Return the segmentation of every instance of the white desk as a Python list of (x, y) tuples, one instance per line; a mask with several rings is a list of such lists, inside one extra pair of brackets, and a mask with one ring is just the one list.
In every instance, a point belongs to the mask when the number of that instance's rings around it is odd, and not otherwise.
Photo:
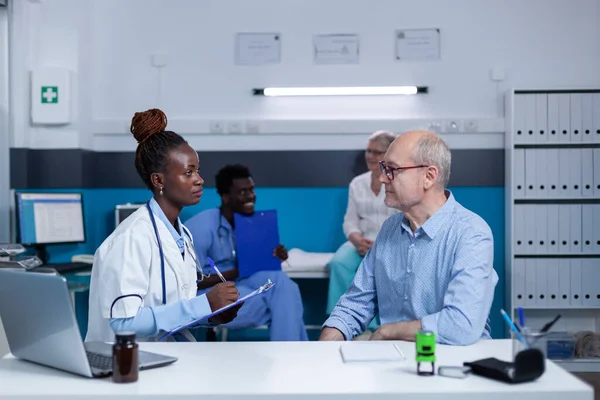
[[(113, 384), (110, 378), (89, 379), (10, 358), (0, 359), (0, 397), (24, 400), (43, 398), (106, 398), (110, 399), (141, 398), (164, 399), (201, 398), (233, 398), (256, 399), (272, 398), (301, 399), (433, 399), (456, 400), (474, 399), (497, 400), (544, 399), (593, 400), (593, 389), (553, 363), (548, 361), (546, 373), (536, 382), (512, 385), (475, 376), (459, 379), (436, 376), (416, 376), (414, 343), (397, 342), (408, 359), (402, 363), (343, 364), (339, 351), (339, 343), (323, 342), (209, 342), (205, 343), (142, 343), (141, 348), (179, 357), (178, 361), (170, 366), (141, 372), (139, 381), (132, 384)], [(504, 358), (510, 354), (510, 342), (506, 340), (489, 340), (467, 347), (437, 346), (438, 365), (461, 365), (464, 360), (474, 360), (486, 357)]]

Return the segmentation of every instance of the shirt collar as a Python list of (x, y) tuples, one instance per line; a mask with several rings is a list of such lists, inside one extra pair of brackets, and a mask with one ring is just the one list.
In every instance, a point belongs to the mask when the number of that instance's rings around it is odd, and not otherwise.
[[(434, 239), (437, 234), (441, 231), (450, 215), (453, 213), (456, 205), (456, 201), (451, 191), (446, 189), (445, 192), (447, 199), (443, 206), (439, 209), (429, 218), (426, 221), (422, 226), (417, 229), (425, 233), (429, 238)], [(410, 223), (405, 215), (402, 220), (402, 225), (409, 233), (412, 232), (410, 228)]]
[[(153, 197), (150, 201), (150, 208), (153, 213), (163, 222), (171, 234), (179, 248), (180, 252), (183, 253), (185, 244), (184, 239), (182, 236), (174, 227), (169, 221), (163, 211), (159, 205)], [(179, 218), (177, 220), (177, 224), (181, 231), (183, 230), (181, 222)]]

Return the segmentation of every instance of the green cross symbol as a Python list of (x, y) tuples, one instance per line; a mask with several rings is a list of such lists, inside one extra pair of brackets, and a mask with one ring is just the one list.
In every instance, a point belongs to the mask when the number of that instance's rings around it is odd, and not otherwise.
[(58, 87), (56, 86), (42, 86), (41, 91), (41, 102), (42, 104), (47, 103), (58, 103)]

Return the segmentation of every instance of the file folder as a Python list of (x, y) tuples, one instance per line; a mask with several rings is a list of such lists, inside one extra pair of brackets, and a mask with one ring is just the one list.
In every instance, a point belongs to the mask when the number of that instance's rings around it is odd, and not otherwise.
[(280, 243), (279, 237), (277, 213), (276, 210), (266, 210), (262, 211), (257, 211), (251, 215), (234, 214), (236, 246), (239, 275), (241, 277), (247, 277), (259, 271), (271, 270), (281, 270), (281, 260), (273, 255), (273, 251)]
[(160, 341), (179, 332), (184, 329), (195, 327), (212, 326), (212, 325), (208, 320), (213, 317), (225, 311), (251, 299), (266, 292), (272, 288), (276, 284), (270, 281), (269, 281), (254, 291), (240, 298), (235, 302), (221, 308), (199, 319), (193, 321), (187, 324), (182, 325), (162, 335), (158, 340)]

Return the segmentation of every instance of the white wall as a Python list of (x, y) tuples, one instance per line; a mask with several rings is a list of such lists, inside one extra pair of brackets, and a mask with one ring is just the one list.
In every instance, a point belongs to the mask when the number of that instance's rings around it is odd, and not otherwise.
[[(169, 0), (43, 0), (15, 2), (12, 63), (15, 122), (14, 147), (81, 147), (102, 150), (132, 150), (135, 146), (126, 129), (133, 112), (156, 106), (166, 110), (172, 128), (191, 137), (193, 143), (206, 149), (232, 148), (362, 148), (365, 134), (370, 130), (383, 127), (399, 130), (412, 125), (453, 118), (478, 120), (480, 132), (493, 132), (497, 134), (455, 135), (450, 140), (462, 147), (502, 147), (502, 93), (509, 88), (577, 88), (600, 87), (600, 5), (597, 0), (438, 0), (420, 1), (398, 0), (329, 0), (324, 2), (293, 0)], [(28, 123), (28, 69), (43, 65), (61, 65), (77, 71), (75, 124), (61, 128), (29, 128)], [(249, 95), (253, 87), (316, 85), (390, 85), (413, 84), (430, 87), (430, 94), (406, 97), (306, 98), (259, 98)], [(242, 67), (233, 65), (235, 32), (281, 32), (284, 57), (280, 65), (259, 67)], [(394, 60), (393, 33), (396, 28), (441, 28), (442, 60), (438, 62), (401, 63)], [(362, 60), (358, 66), (313, 66), (311, 48), (313, 33), (359, 33)], [(262, 137), (208, 136), (209, 121), (261, 119)], [(151, 65), (150, 57), (154, 52), (168, 55), (168, 65), (160, 71)], [(507, 79), (498, 84), (490, 79), (491, 67), (504, 67)], [(361, 134), (342, 140), (332, 135), (346, 132)], [(318, 138), (297, 133), (322, 133)], [(283, 138), (263, 134), (283, 133)]]

